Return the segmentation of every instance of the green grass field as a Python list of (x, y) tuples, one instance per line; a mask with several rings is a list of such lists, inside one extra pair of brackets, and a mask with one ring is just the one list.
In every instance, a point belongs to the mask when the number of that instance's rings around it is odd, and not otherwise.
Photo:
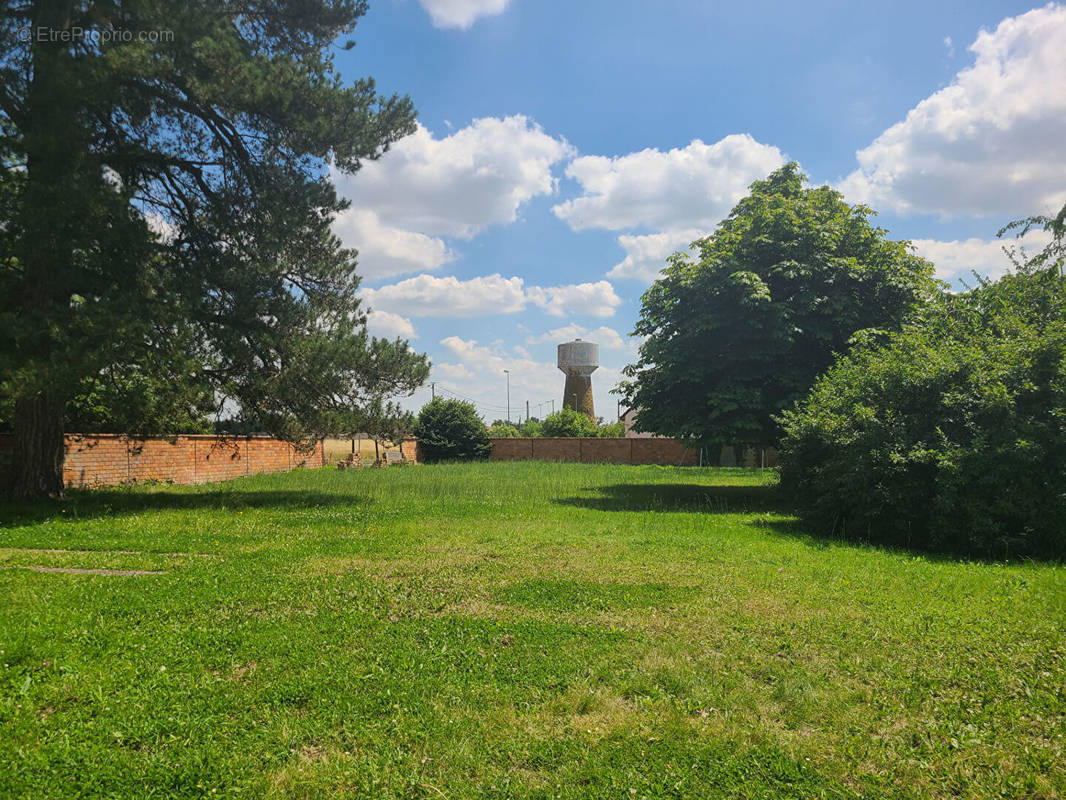
[[(969, 563), (844, 544), (808, 536), (777, 500), (769, 475), (751, 471), (531, 463), (526, 462), (353, 471), (317, 470), (194, 487), (153, 487), (74, 493), (62, 504), (0, 507), (0, 797), (372, 797), (376, 798), (1061, 797), (1066, 791), (1066, 569), (1058, 565)], [(28, 570), (25, 566), (160, 572), (141, 575), (77, 574)]]

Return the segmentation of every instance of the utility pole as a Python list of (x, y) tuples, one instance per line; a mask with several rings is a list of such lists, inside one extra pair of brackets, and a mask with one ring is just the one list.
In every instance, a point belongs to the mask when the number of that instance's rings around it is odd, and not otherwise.
[(435, 401), (435, 382), (431, 382), (431, 399)]
[(506, 374), (507, 388), (507, 420), (510, 424), (510, 412), (509, 389), (509, 370), (505, 369), (502, 371)]
[(526, 405), (526, 422), (528, 423), (529, 422), (530, 414), (529, 401), (527, 398)]

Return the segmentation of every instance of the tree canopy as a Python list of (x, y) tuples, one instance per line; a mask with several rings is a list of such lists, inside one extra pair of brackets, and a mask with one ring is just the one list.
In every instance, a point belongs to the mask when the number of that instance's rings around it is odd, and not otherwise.
[(909, 313), (935, 292), (932, 264), (911, 253), (908, 242), (887, 240), (886, 231), (870, 224), (871, 209), (847, 204), (839, 193), (826, 186), (810, 188), (794, 162), (757, 181), (712, 235), (694, 242), (695, 256), (680, 252), (670, 257), (661, 277), (645, 292), (635, 334), (645, 338), (636, 363), (625, 368), (619, 391), (627, 405), (637, 408), (636, 429), (672, 436), (700, 445), (737, 444), (772, 446), (780, 433), (775, 417), (805, 395), (816, 378), (862, 329), (897, 329)]
[(174, 369), (165, 361), (154, 359), (138, 365), (109, 365), (98, 373), (83, 380), (74, 390), (65, 410), (65, 428), (71, 432), (118, 433), (145, 436), (165, 436), (186, 433), (211, 433), (215, 431), (217, 405), (209, 383), (183, 368)]
[(1050, 240), (1041, 250), (1026, 259), (1019, 258), (1016, 251), (1011, 253), (1012, 259), (1020, 272), (1032, 272), (1040, 270), (1063, 272), (1066, 261), (1066, 203), (1055, 215), (1036, 215), (1011, 222), (997, 233), (1001, 237), (1010, 231), (1020, 237), (1024, 236), (1032, 230), (1036, 229), (1046, 231), (1050, 236)]
[[(242, 3), (54, 0), (8, 2), (0, 27), (0, 385), (13, 410), (17, 495), (61, 494), (62, 431), (67, 402), (87, 381), (159, 367), (190, 385), (209, 385), (215, 403), (237, 408), (278, 436), (302, 441), (334, 426), (337, 414), (350, 412), (389, 395), (409, 393), (426, 379), (429, 365), (405, 343), (370, 338), (356, 294), (355, 252), (343, 249), (329, 227), (343, 206), (329, 179), (329, 169), (352, 172), (414, 129), (414, 111), (407, 97), (381, 97), (369, 77), (345, 85), (335, 70), (330, 48), (352, 31), (367, 8), (364, 0)], [(106, 35), (119, 30), (158, 35), (123, 37)]]

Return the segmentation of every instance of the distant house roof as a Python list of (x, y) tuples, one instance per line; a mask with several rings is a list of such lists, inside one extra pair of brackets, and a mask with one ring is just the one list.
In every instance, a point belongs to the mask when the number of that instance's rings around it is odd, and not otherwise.
[(626, 409), (621, 413), (620, 418), (624, 424), (624, 436), (627, 438), (668, 438), (656, 434), (644, 432), (638, 432), (633, 429), (636, 414), (640, 409), (632, 407)]

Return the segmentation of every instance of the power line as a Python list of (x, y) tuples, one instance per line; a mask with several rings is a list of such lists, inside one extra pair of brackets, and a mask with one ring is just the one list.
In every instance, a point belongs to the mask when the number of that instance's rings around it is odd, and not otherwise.
[(505, 410), (505, 406), (482, 402), (449, 388), (444, 386), (441, 383), (440, 388), (441, 391), (451, 395), (457, 399), (459, 399), (478, 405), (489, 408), (495, 408), (501, 410)]
[[(441, 381), (437, 380), (430, 383), (431, 391), (469, 403), (488, 415), (506, 413), (507, 409), (504, 405), (481, 401), (452, 388)], [(554, 405), (554, 399), (548, 399), (541, 401), (529, 401), (531, 405), (535, 405), (539, 413), (546, 405)]]
[(443, 393), (461, 401), (467, 402), (484, 411), (492, 413), (498, 413), (506, 411), (505, 407), (481, 402), (466, 396), (442, 386), (438, 386), (439, 390)]

